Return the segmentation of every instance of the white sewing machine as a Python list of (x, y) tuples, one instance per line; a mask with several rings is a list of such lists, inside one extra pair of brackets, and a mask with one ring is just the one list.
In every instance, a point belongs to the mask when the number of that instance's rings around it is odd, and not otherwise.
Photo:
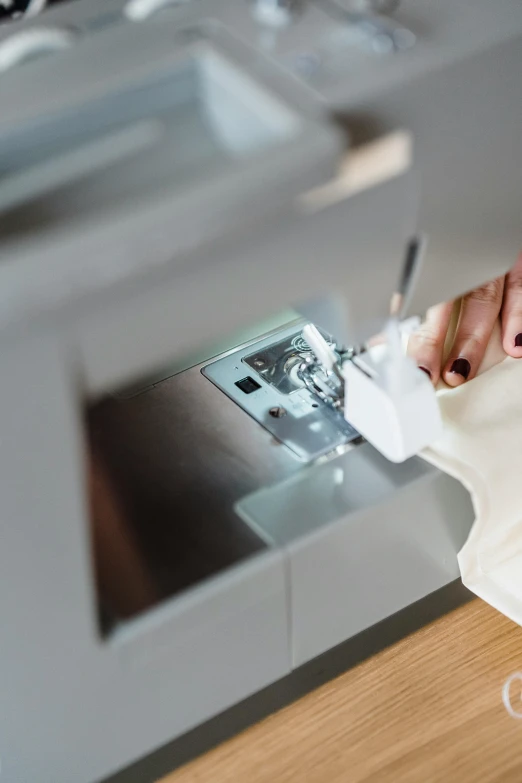
[[(338, 0), (90, 0), (67, 3), (0, 29), (0, 357), (0, 502), (2, 534), (0, 553), (0, 780), (16, 783), (92, 783), (115, 772), (458, 578), (457, 555), (474, 518), (469, 498), (462, 486), (414, 456), (441, 430), (435, 396), (427, 378), (399, 351), (398, 323), (507, 271), (521, 248), (522, 8), (518, 0), (406, 0), (402, 3)], [(118, 522), (112, 532), (89, 506), (88, 466), (92, 461), (117, 499), (106, 519)], [(363, 349), (368, 338), (384, 330), (389, 338), (377, 355)], [(116, 591), (104, 593), (106, 562), (118, 565)], [(103, 560), (114, 544), (115, 561)]]

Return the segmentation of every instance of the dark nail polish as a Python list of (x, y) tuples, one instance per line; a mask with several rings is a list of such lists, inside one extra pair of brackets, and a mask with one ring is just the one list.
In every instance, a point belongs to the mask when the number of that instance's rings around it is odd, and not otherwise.
[(464, 379), (468, 378), (471, 368), (470, 364), (468, 360), (464, 358), (457, 358), (453, 363), (450, 372), (461, 375)]
[(419, 366), (419, 369), (426, 373), (431, 380), (432, 376), (432, 375), (429, 369), (423, 366)]
[(516, 335), (514, 343), (515, 347), (522, 347), (522, 333), (520, 333)]

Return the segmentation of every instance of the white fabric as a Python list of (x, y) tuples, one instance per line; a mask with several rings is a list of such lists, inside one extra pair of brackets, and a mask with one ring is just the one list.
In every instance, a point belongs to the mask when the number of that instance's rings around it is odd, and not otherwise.
[(478, 377), (453, 390), (441, 384), (438, 393), (444, 424), (443, 438), (420, 456), (461, 481), (471, 494), (476, 518), (468, 539), (458, 556), (463, 583), (472, 591), (508, 617), (522, 626), (522, 361), (507, 357), (501, 347), (500, 330), (497, 326)]

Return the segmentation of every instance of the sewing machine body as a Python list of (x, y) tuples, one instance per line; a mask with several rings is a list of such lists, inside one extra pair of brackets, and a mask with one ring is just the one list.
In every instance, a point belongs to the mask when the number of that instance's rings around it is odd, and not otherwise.
[[(424, 242), (423, 262), (407, 277), (401, 315), (416, 314), (507, 271), (520, 249), (520, 129), (522, 125), (522, 13), (516, 0), (405, 1), (394, 17), (417, 36), (408, 50), (385, 54), (327, 3), (308, 2), (288, 25), (276, 29), (258, 21), (248, 3), (234, 0), (172, 4), (144, 21), (127, 20), (120, 0), (68, 3), (45, 14), (45, 25), (73, 27), (79, 39), (60, 53), (0, 72), (0, 193), (2, 248), (0, 271), (0, 339), (3, 373), (0, 388), (0, 505), (2, 520), (0, 619), (2, 623), (0, 749), (2, 777), (14, 783), (89, 783), (101, 779), (275, 681), (318, 655), (458, 578), (457, 554), (474, 520), (470, 500), (462, 486), (418, 458), (394, 465), (343, 425), (322, 415), (302, 389), (284, 397), (254, 362), (271, 347), (299, 336), (303, 323), (279, 311), (289, 305), (348, 345), (360, 345), (383, 326), (404, 268), (405, 248), (413, 236)], [(123, 487), (135, 507), (152, 508), (139, 533), (169, 597), (145, 613), (100, 631), (85, 483), (85, 407), (107, 458), (120, 466)], [(339, 185), (339, 166), (346, 152), (365, 174)], [(174, 524), (192, 547), (170, 559)], [(36, 19), (1, 29), (0, 45), (10, 35), (44, 23)], [(275, 325), (234, 336), (266, 316), (277, 316)], [(285, 415), (269, 414), (278, 399)]]

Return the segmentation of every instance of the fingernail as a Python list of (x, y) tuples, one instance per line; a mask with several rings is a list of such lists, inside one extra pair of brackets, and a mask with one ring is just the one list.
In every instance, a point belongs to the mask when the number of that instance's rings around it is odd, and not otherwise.
[(522, 333), (520, 333), (516, 335), (514, 343), (515, 347), (521, 347), (522, 345)]
[(468, 378), (471, 368), (470, 364), (468, 360), (464, 358), (458, 358), (452, 364), (450, 372), (461, 375), (464, 379)]
[(427, 368), (423, 366), (419, 366), (420, 371), (421, 370), (428, 375), (428, 376), (431, 380), (432, 376), (431, 371)]

